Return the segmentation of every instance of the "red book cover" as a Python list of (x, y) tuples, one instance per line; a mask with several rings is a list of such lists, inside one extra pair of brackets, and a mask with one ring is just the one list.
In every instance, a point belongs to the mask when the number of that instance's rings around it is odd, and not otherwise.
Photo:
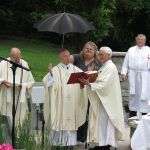
[(97, 71), (89, 71), (85, 72), (81, 72), (73, 73), (71, 74), (67, 83), (67, 84), (71, 84), (80, 83), (79, 79), (89, 79), (90, 84), (91, 83), (95, 81), (97, 77), (98, 73)]

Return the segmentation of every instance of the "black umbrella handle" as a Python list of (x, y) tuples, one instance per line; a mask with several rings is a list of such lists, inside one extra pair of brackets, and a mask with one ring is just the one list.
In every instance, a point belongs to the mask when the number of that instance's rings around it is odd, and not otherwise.
[(64, 48), (64, 46), (65, 34), (62, 34), (62, 43), (61, 47)]

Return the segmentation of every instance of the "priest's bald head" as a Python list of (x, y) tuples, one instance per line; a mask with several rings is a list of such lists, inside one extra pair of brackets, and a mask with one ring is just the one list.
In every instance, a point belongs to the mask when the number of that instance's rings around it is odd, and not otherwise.
[(21, 52), (19, 48), (13, 47), (15, 48), (11, 48), (10, 55), (11, 60), (17, 63), (19, 63), (21, 58)]
[(112, 52), (111, 48), (110, 48), (106, 46), (105, 47), (101, 47), (99, 50), (98, 55), (98, 60), (101, 62), (99, 63), (103, 63), (102, 64), (111, 59), (112, 53)]
[(64, 48), (63, 48), (59, 50), (59, 56), (60, 62), (66, 65), (70, 63), (70, 54), (69, 50), (68, 50)]

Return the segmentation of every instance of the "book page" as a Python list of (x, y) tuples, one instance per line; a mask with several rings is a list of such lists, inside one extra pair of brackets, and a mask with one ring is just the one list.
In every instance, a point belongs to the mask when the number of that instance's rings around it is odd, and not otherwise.
[(97, 71), (87, 71), (84, 73), (89, 74), (97, 74), (99, 72)]

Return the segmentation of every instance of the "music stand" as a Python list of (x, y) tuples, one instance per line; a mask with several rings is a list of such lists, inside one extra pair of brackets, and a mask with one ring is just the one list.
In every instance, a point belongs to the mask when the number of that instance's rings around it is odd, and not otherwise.
[(38, 117), (39, 115), (39, 111), (40, 113), (40, 118), (41, 116), (40, 120), (42, 121), (42, 140), (41, 142), (43, 146), (44, 144), (44, 127), (45, 123), (43, 114), (42, 109), (42, 105), (44, 102), (44, 86), (39, 83), (37, 85), (33, 86), (32, 91), (32, 101), (35, 105), (36, 113), (37, 118), (36, 116), (36, 129), (38, 134), (39, 126), (39, 121), (38, 123), (39, 117)]

